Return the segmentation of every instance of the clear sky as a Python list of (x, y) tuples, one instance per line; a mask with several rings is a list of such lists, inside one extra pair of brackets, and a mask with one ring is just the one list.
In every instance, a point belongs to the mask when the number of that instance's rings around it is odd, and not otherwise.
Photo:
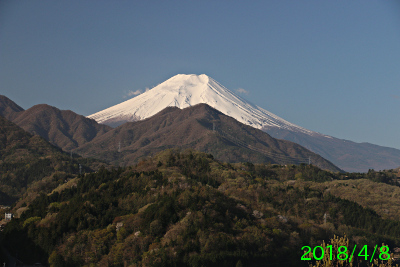
[(0, 0), (0, 92), (26, 109), (36, 104), (45, 103), (64, 109), (69, 109), (83, 115), (89, 115), (133, 97), (132, 92), (152, 87), (179, 73), (190, 74), (207, 74), (232, 91), (240, 89), (244, 98), (291, 122), (311, 130), (349, 140), (400, 148), (400, 4), (398, 0), (322, 0), (206, 1), (105, 1), (72, 0), (64, 1)]

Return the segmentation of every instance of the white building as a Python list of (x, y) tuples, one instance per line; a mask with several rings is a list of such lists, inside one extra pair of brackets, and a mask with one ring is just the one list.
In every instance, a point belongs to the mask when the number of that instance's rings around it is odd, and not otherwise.
[(5, 213), (5, 220), (9, 220), (8, 221), (12, 219), (13, 215), (12, 213)]

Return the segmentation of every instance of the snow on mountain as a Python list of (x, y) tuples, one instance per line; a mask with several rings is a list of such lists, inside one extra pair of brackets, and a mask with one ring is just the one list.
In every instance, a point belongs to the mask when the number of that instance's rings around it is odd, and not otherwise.
[(237, 120), (242, 123), (246, 124), (259, 129), (265, 129), (269, 127), (275, 127), (292, 131), (305, 133), (309, 135), (313, 135), (318, 133), (306, 129), (291, 123), (277, 116), (272, 113), (253, 104), (238, 96), (210, 77), (204, 74), (198, 75), (190, 74), (192, 75), (178, 74), (148, 91), (129, 100), (93, 114), (88, 117), (93, 119), (100, 123), (116, 126), (128, 121), (133, 121), (142, 120), (152, 116), (169, 106), (174, 106), (183, 109), (200, 103), (204, 103)]

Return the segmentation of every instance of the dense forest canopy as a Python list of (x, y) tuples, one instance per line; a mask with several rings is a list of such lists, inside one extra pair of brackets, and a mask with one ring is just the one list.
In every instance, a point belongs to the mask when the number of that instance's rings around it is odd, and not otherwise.
[[(368, 246), (370, 255), (375, 245), (385, 243), (391, 250), (400, 245), (400, 221), (384, 218), (374, 210), (347, 199), (333, 195), (324, 184), (339, 181), (344, 182), (362, 178), (393, 186), (397, 180), (396, 172), (375, 172), (371, 170), (368, 174), (344, 174), (327, 172), (311, 165), (269, 165), (246, 163), (230, 164), (217, 161), (212, 155), (190, 150), (166, 150), (131, 167), (108, 170), (104, 167), (96, 172), (79, 175), (73, 184), (42, 194), (30, 203), (21, 216), (9, 222), (0, 236), (12, 253), (17, 253), (24, 262), (47, 262), (52, 266), (88, 266), (92, 264), (103, 266), (306, 266), (311, 262), (301, 261), (303, 246), (315, 247), (335, 237), (346, 234), (351, 247), (355, 244)], [(358, 257), (360, 266), (366, 266), (367, 262)]]

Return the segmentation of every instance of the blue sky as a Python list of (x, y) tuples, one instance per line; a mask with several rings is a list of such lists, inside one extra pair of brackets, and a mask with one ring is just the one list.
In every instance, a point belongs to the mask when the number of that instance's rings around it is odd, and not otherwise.
[(226, 1), (74, 1), (15, 1), (1, 0), (0, 5), (0, 92), (26, 109), (36, 104), (45, 103), (85, 115), (89, 115), (125, 100), (129, 92), (150, 88), (179, 73), (207, 74), (231, 90), (244, 89), (248, 94), (242, 93), (243, 97), (287, 120), (303, 127), (339, 138), (400, 148), (400, 3), (395, 0), (349, 0), (327, 1), (322, 0)]

